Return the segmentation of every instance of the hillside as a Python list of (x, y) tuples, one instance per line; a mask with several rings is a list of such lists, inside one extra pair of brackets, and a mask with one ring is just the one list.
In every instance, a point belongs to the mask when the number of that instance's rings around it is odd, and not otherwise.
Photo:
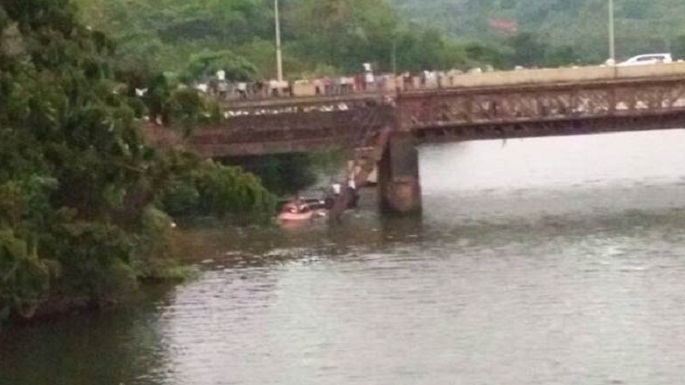
[[(569, 45), (586, 59), (600, 60), (606, 57), (607, 48), (608, 0), (391, 0), (387, 0), (406, 17), (421, 25), (428, 25), (445, 31), (452, 36), (465, 40), (496, 41), (502, 36), (513, 33), (530, 32), (547, 43), (557, 46)], [(625, 57), (644, 52), (672, 51), (681, 57), (685, 55), (682, 41), (685, 34), (685, 2), (681, 0), (615, 0), (616, 38), (617, 57)]]
[[(81, 18), (92, 29), (105, 32), (113, 39), (124, 61), (132, 68), (149, 66), (153, 69), (196, 78), (207, 76), (222, 68), (230, 80), (274, 77), (275, 66), (274, 41), (274, 17), (272, 0), (122, 0), (72, 0), (78, 5)], [(392, 69), (420, 71), (424, 69), (466, 67), (479, 62), (479, 57), (471, 58), (463, 47), (453, 43), (429, 28), (418, 28), (405, 22), (386, 0), (283, 0), (280, 7), (284, 70), (288, 77), (306, 77), (359, 72), (363, 62), (373, 63), (375, 69), (388, 71)]]
[[(608, 0), (281, 0), (284, 69), (289, 78), (307, 77), (357, 72), (363, 62), (373, 63), (376, 70), (418, 71), (429, 69), (467, 68), (490, 64), (497, 68), (511, 68), (515, 66), (557, 66), (603, 62), (608, 56), (607, 22)], [(273, 0), (91, 0), (73, 0), (80, 8), (81, 19), (90, 27), (106, 32), (115, 42), (128, 68), (160, 70), (191, 78), (205, 77), (221, 67), (232, 80), (274, 77), (275, 70), (273, 11)], [(616, 44), (618, 59), (645, 52), (670, 51), (677, 57), (685, 57), (685, 0), (616, 0)]]

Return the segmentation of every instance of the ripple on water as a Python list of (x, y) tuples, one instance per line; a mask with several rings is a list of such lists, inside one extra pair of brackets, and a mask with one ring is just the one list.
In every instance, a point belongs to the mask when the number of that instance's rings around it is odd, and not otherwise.
[[(317, 225), (293, 230), (249, 229), (234, 237), (231, 230), (214, 229), (197, 235), (210, 248), (199, 251), (203, 273), (197, 280), (186, 282), (133, 310), (92, 320), (61, 323), (7, 334), (0, 341), (0, 383), (33, 385), (87, 383), (115, 383), (143, 385), (308, 384), (527, 384), (595, 385), (618, 384), (679, 385), (685, 370), (685, 185), (670, 165), (685, 163), (685, 153), (679, 148), (685, 134), (654, 133), (647, 141), (644, 136), (553, 140), (463, 144), (421, 151), (425, 211), (421, 219), (381, 218), (368, 210), (333, 227)], [(645, 153), (658, 160), (651, 167)]]

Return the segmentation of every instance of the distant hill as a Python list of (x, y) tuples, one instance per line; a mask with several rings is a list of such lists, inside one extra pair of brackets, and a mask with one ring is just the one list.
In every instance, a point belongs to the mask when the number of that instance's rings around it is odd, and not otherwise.
[[(608, 49), (608, 0), (387, 0), (408, 18), (420, 25), (428, 25), (446, 32), (456, 38), (471, 41), (496, 41), (501, 37), (515, 33), (530, 32), (547, 43), (558, 46), (569, 45), (586, 60), (600, 61), (606, 58)], [(615, 14), (616, 51), (619, 58), (647, 52), (671, 51), (679, 57), (685, 56), (685, 0), (614, 0)]]
[[(428, 68), (468, 68), (487, 64), (500, 68), (602, 63), (608, 56), (608, 0), (281, 0), (284, 67), (287, 73), (308, 76), (358, 71), (360, 63), (372, 62), (377, 69), (421, 70)], [(182, 76), (207, 76), (218, 66), (225, 68), (230, 78), (273, 77), (275, 69), (273, 14), (273, 0), (70, 0), (80, 6), (80, 16), (88, 26), (108, 33), (116, 43), (126, 68), (156, 68)], [(649, 52), (670, 51), (677, 58), (685, 58), (685, 0), (614, 0), (616, 7), (616, 45), (618, 59)]]

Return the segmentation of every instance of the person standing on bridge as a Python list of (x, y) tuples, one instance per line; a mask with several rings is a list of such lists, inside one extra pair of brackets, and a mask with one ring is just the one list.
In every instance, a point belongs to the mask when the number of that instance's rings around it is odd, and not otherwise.
[(237, 90), (241, 99), (246, 99), (247, 97), (247, 86), (246, 82), (240, 81), (242, 82), (238, 82), (237, 86)]
[(363, 63), (364, 74), (363, 83), (364, 90), (372, 90), (375, 81), (372, 67), (370, 63)]

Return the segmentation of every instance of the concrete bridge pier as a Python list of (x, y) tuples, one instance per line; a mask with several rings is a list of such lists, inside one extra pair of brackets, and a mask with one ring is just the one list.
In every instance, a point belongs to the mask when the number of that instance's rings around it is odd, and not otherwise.
[(415, 214), (420, 213), (422, 208), (418, 161), (418, 152), (415, 146), (414, 139), (410, 132), (393, 132), (390, 137), (382, 157), (378, 165), (378, 188), (380, 207), (383, 212), (399, 214)]

